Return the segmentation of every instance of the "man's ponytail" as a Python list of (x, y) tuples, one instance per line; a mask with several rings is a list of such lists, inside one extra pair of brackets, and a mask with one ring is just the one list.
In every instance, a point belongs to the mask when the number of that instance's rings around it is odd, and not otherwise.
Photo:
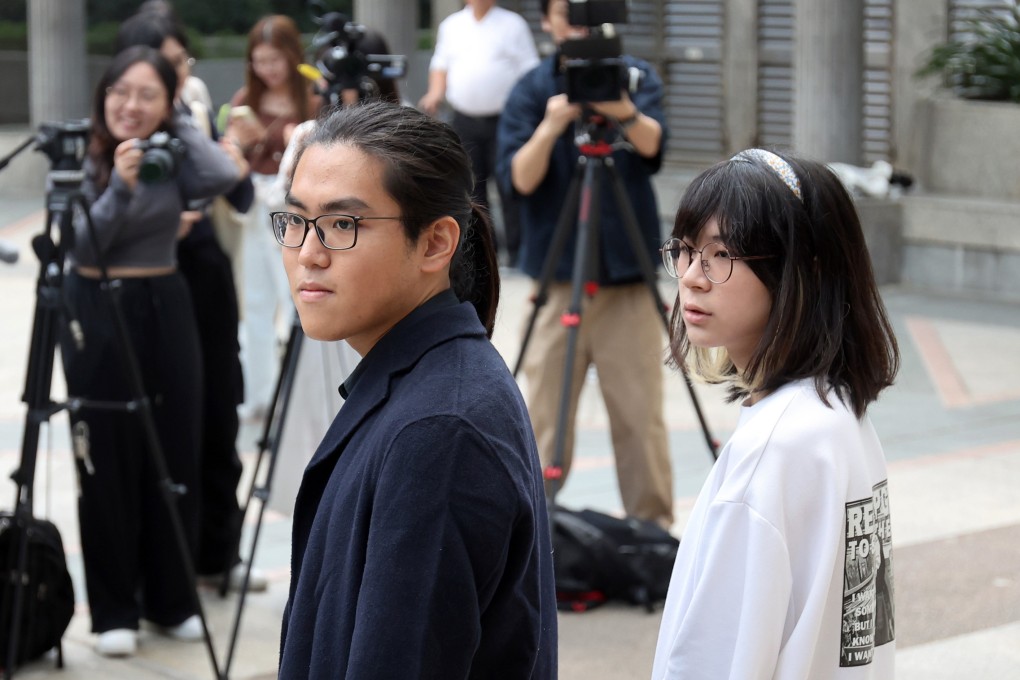
[(451, 266), (451, 285), (460, 300), (472, 303), (481, 322), (485, 328), (488, 338), (492, 336), (500, 291), (500, 280), (497, 255), (491, 221), (485, 208), (476, 203), (472, 203), (470, 216), (461, 235), (459, 250)]

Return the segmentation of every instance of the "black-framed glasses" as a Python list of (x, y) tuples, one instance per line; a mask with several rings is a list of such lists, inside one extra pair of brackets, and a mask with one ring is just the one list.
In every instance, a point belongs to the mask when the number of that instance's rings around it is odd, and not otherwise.
[(300, 248), (304, 243), (309, 229), (313, 227), (322, 245), (331, 250), (346, 250), (354, 247), (357, 241), (358, 225), (363, 220), (402, 220), (402, 217), (357, 216), (341, 214), (325, 214), (312, 219), (308, 219), (300, 215), (288, 212), (271, 212), (270, 219), (274, 236), (279, 244), (288, 248)]
[(677, 238), (671, 238), (664, 243), (660, 250), (665, 268), (668, 274), (674, 278), (681, 278), (688, 270), (693, 260), (694, 253), (698, 253), (702, 269), (711, 283), (721, 284), (726, 282), (732, 274), (733, 262), (737, 260), (751, 260), (770, 259), (774, 255), (744, 256), (733, 256), (729, 254), (728, 249), (724, 244), (712, 241), (699, 250)]

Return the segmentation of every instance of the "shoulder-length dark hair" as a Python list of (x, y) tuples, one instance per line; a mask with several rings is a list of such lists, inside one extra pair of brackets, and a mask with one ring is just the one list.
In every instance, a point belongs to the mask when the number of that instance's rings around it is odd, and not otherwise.
[(823, 402), (830, 388), (860, 418), (882, 390), (892, 384), (899, 367), (899, 348), (878, 290), (857, 212), (847, 191), (837, 177), (824, 165), (780, 152), (773, 152), (788, 163), (798, 179), (802, 198), (798, 198), (779, 173), (758, 156), (740, 154), (703, 172), (692, 182), (681, 200), (671, 235), (695, 243), (705, 224), (714, 218), (719, 223), (720, 237), (734, 255), (773, 255), (769, 258), (743, 261), (769, 290), (772, 304), (766, 327), (745, 369), (739, 373), (724, 350), (692, 347), (687, 336), (679, 304), (674, 307), (670, 329), (672, 361), (712, 383), (729, 382), (731, 401), (755, 392), (770, 392), (796, 379), (812, 378)]
[(287, 60), (290, 97), (301, 121), (309, 119), (313, 114), (311, 103), (311, 83), (296, 69), (303, 61), (303, 51), (300, 32), (292, 19), (284, 15), (268, 15), (259, 20), (249, 32), (248, 38), (246, 74), (245, 103), (257, 112), (261, 112), (261, 101), (266, 89), (265, 83), (255, 74), (253, 63), (253, 52), (258, 45), (267, 44), (279, 50)]
[(415, 109), (377, 100), (329, 111), (303, 139), (295, 154), (294, 168), (308, 146), (348, 145), (383, 163), (383, 187), (401, 208), (405, 237), (414, 244), (423, 231), (439, 218), (450, 216), (459, 224), (461, 232), (459, 245), (450, 266), (451, 285), (460, 300), (472, 303), (488, 335), (492, 335), (499, 296), (500, 282), (493, 230), (486, 211), (471, 201), (474, 179), (469, 158), (458, 137), (451, 127)]
[(89, 147), (89, 155), (95, 170), (93, 181), (98, 191), (102, 191), (108, 185), (113, 166), (113, 157), (115, 148), (122, 140), (115, 139), (110, 131), (105, 116), (105, 102), (108, 89), (118, 81), (128, 69), (139, 63), (146, 63), (153, 67), (167, 95), (167, 117), (159, 129), (172, 131), (172, 107), (178, 81), (176, 70), (156, 49), (142, 45), (135, 45), (127, 48), (116, 54), (108, 67), (100, 79), (94, 94), (92, 109), (92, 129)]

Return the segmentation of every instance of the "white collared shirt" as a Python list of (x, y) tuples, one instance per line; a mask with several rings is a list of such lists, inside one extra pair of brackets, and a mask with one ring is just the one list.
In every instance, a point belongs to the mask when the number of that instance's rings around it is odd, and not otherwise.
[(446, 99), (455, 110), (467, 115), (479, 117), (500, 114), (512, 87), (521, 76), (539, 64), (539, 59), (532, 35), (526, 21), (518, 14), (494, 5), (480, 21), (476, 20), (470, 5), (443, 20), (439, 26), (436, 46), (429, 71), (445, 71), (447, 75)]

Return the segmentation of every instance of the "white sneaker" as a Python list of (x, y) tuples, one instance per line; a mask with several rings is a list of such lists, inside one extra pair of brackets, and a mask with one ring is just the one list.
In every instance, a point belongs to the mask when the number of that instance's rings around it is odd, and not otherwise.
[[(268, 588), (268, 579), (264, 571), (253, 566), (248, 577), (248, 592), (265, 592)], [(238, 592), (243, 588), (247, 565), (245, 562), (240, 562), (230, 570), (228, 587), (232, 591)]]
[(113, 629), (99, 634), (95, 647), (96, 653), (108, 657), (126, 657), (133, 656), (137, 650), (137, 631), (130, 629)]
[[(232, 567), (228, 575), (228, 590), (232, 592), (240, 592), (243, 587), (247, 566), (246, 562), (241, 562)], [(253, 567), (249, 576), (248, 592), (265, 592), (268, 588), (268, 578), (261, 569)], [(221, 586), (223, 575), (198, 575), (199, 584), (206, 587), (217, 588)]]
[(176, 640), (192, 642), (204, 640), (204, 634), (201, 619), (196, 613), (175, 626), (165, 627), (160, 628), (161, 633)]

